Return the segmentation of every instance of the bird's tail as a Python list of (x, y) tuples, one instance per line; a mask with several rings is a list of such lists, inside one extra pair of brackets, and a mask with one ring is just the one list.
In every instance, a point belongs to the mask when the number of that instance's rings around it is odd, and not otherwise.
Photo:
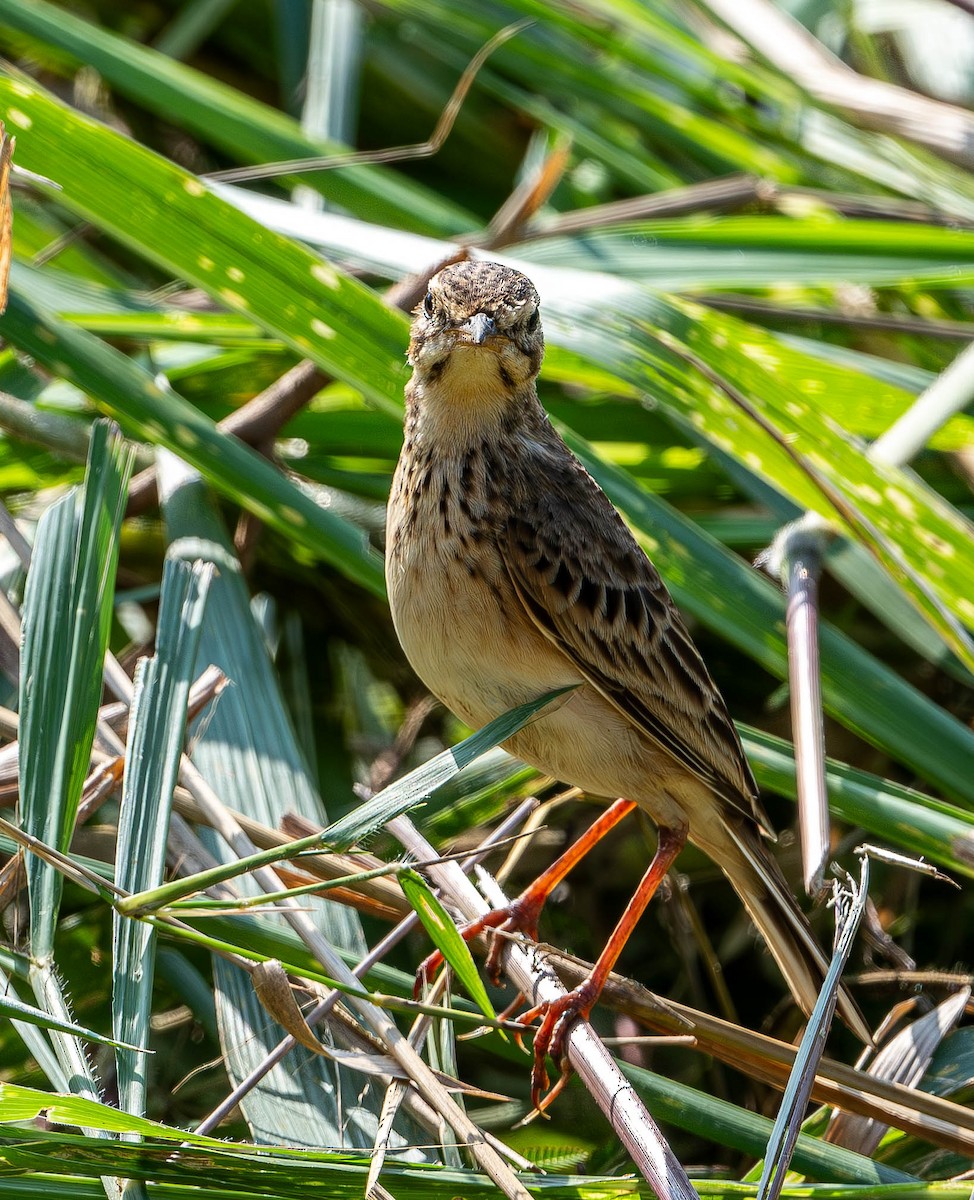
[[(719, 834), (719, 844), (709, 845), (695, 833), (694, 839), (722, 867), (776, 961), (797, 1003), (808, 1016), (817, 999), (828, 965), (827, 957), (817, 942), (782, 873), (757, 833), (742, 822), (733, 821), (725, 824)], [(872, 1033), (856, 1002), (845, 987), (840, 986), (836, 1011), (849, 1029), (867, 1045), (873, 1044)]]

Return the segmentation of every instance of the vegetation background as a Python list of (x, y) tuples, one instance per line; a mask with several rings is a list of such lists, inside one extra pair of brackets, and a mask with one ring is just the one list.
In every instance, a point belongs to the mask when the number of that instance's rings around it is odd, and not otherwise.
[[(969, 340), (974, 329), (973, 18), (966, 4), (743, 0), (448, 3), (444, 0), (195, 0), (125, 4), (0, 0), (0, 115), (16, 140), (10, 305), (0, 323), (0, 495), (8, 512), (0, 661), (9, 817), (65, 858), (27, 858), (28, 905), (11, 830), (2, 880), (11, 1020), (0, 1027), (0, 1189), (6, 1196), (119, 1194), (118, 1176), (161, 1195), (361, 1195), (384, 1091), (375, 1079), (299, 1050), (213, 1125), (216, 1136), (246, 1143), (234, 1152), (188, 1136), (282, 1036), (244, 969), (270, 955), (311, 980), (322, 970), (280, 918), (218, 911), (153, 899), (154, 924), (115, 913), (107, 884), (140, 893), (172, 875), (245, 853), (213, 832), (223, 802), (261, 847), (291, 812), (318, 826), (345, 817), (370, 853), (392, 862), (402, 849), (390, 835), (354, 825), (363, 787), (420, 765), (469, 733), (439, 709), (426, 713), (391, 629), (381, 578), (382, 509), (399, 446), (407, 319), (382, 294), (466, 246), (506, 257), (538, 282), (549, 347), (541, 396), (573, 446), (625, 514), (671, 588), (741, 728), (779, 838), (780, 863), (800, 891), (782, 591), (749, 565), (782, 526), (809, 508), (838, 526), (821, 589), (822, 688), (838, 861), (865, 837), (944, 868), (962, 890), (887, 865), (873, 870), (871, 931), (854, 953), (850, 983), (874, 1026), (897, 1004), (911, 1018), (971, 985), (974, 869), (972, 434)], [(621, 969), (661, 996), (790, 1041), (800, 1019), (720, 872), (691, 848), (629, 945)], [(631, 1046), (632, 1078), (704, 1190), (732, 1191), (760, 1159), (779, 1096), (755, 1064), (719, 1033), (697, 1046)], [(437, 1021), (433, 1063), (509, 1100), (467, 1099), (467, 1112), (549, 1174), (524, 1176), (539, 1195), (617, 1196), (647, 1188), (577, 1079), (542, 1123), (512, 1128), (527, 1111), (527, 1058), (495, 1034), (455, 1043), (451, 1023)], [(953, 1105), (924, 1100), (876, 1147), (802, 1143), (795, 1180), (851, 1192), (950, 1193), (974, 1159), (974, 1045), (962, 1026), (939, 1047), (922, 1087)], [(594, 959), (653, 850), (653, 829), (632, 818), (571, 877), (543, 917), (542, 937), (584, 959)], [(469, 848), (525, 795), (556, 798), (560, 789), (492, 750), (445, 784), (413, 818), (439, 850)], [(431, 1134), (415, 1111), (401, 1115), (382, 1182), (397, 1197), (492, 1193), (443, 1128)], [(523, 20), (478, 68), (446, 139), (433, 153), (241, 182), (212, 175), (260, 163), (424, 143), (478, 50)], [(305, 897), (308, 920), (354, 964), (408, 908), (394, 880), (354, 884), (359, 910)], [(870, 457), (869, 448), (954, 361), (948, 407), (909, 464)], [(540, 830), (510, 869), (523, 884), (592, 818), (590, 804), (547, 805)], [(404, 997), (429, 940), (413, 932), (364, 981), (371, 989)], [(202, 713), (180, 764), (190, 682), (213, 662), (231, 683)], [(604, 1035), (633, 1033), (623, 999), (594, 1018)], [(69, 1022), (155, 1053), (149, 1056), (76, 1038)], [(132, 456), (96, 417), (117, 420), (141, 471), (125, 500)], [(838, 1029), (829, 1050), (849, 1062), (857, 1047)], [(119, 793), (116, 738), (128, 743), (124, 792)], [(811, 918), (828, 943), (832, 916), (820, 905)], [(259, 1156), (249, 1143), (308, 1148)], [(106, 646), (122, 666), (101, 683)]]

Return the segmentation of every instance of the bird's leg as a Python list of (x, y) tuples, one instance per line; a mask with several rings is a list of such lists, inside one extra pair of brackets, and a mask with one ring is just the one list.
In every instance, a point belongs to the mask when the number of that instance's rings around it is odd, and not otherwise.
[[(535, 1036), (532, 1076), (532, 1104), (542, 1113), (562, 1089), (570, 1076), (571, 1070), (565, 1049), (567, 1033), (576, 1017), (587, 1019), (603, 988), (625, 944), (666, 874), (686, 843), (687, 829), (660, 828), (657, 850), (635, 893), (588, 977), (574, 989), (556, 1000), (543, 1002), (521, 1016), (520, 1021), (526, 1025), (540, 1016), (541, 1023)], [(550, 1092), (544, 1094), (550, 1083), (545, 1066), (545, 1058), (548, 1053), (560, 1068), (560, 1078)]]
[[(503, 932), (520, 932), (537, 941), (537, 923), (544, 904), (554, 889), (593, 846), (636, 807), (635, 802), (619, 799), (614, 802), (568, 849), (509, 905), (491, 911), (460, 929), (464, 940), (468, 941), (488, 929), (497, 929)], [(500, 975), (500, 959), (504, 946), (504, 938), (494, 937), (486, 961), (486, 974), (497, 985)], [(424, 981), (430, 979), (443, 962), (441, 953), (437, 950), (421, 963), (416, 974), (416, 995)], [(516, 1008), (520, 995), (513, 1003)]]

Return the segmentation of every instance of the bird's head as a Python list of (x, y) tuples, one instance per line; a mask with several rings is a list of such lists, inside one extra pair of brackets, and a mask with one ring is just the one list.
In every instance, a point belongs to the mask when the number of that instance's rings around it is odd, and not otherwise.
[(473, 408), (484, 416), (514, 407), (533, 392), (533, 382), (540, 368), (545, 344), (540, 322), (538, 293), (529, 279), (518, 271), (495, 262), (467, 261), (447, 266), (431, 279), (426, 297), (416, 310), (408, 356), (414, 372), (409, 391), (425, 406), (450, 407), (458, 419), (462, 410)]

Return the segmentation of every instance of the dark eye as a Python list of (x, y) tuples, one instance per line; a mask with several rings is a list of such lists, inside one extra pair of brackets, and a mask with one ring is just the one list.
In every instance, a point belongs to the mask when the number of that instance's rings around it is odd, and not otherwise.
[(423, 309), (427, 318), (432, 318), (434, 311), (434, 303), (431, 291), (427, 293), (423, 302)]
[(529, 332), (533, 332), (538, 328), (540, 321), (540, 314), (538, 309), (535, 309), (526, 322), (526, 330)]

